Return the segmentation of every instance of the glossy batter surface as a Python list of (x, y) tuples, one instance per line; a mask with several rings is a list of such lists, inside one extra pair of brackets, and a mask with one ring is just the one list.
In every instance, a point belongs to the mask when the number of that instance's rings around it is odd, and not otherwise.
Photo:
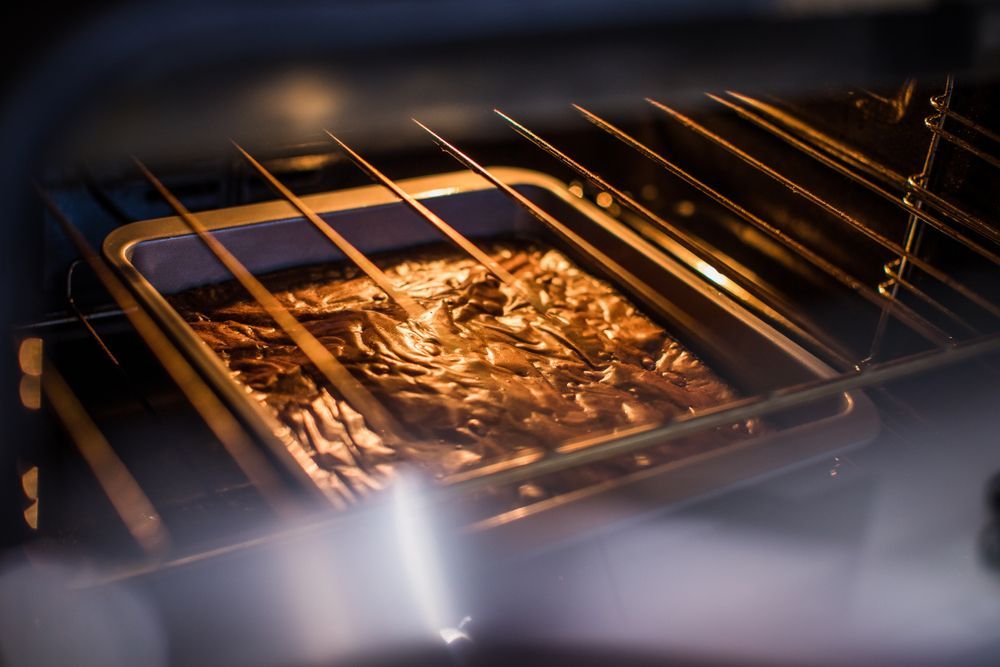
[[(403, 424), (409, 445), (392, 446), (366, 427), (365, 420), (329, 388), (299, 350), (235, 282), (195, 289), (169, 298), (172, 304), (258, 400), (268, 406), (316, 464), (309, 472), (315, 480), (349, 500), (383, 484), (402, 460), (440, 478), (481, 465), (530, 459), (565, 442), (614, 430), (664, 422), (674, 416), (735, 398), (734, 390), (610, 285), (581, 270), (558, 250), (511, 240), (482, 246), (530, 289), (541, 289), (548, 308), (544, 316), (472, 259), (449, 246), (436, 246), (378, 260), (395, 285), (428, 309), (426, 317), (411, 322), (369, 279), (350, 266), (314, 266), (278, 272), (261, 278), (270, 290)], [(518, 492), (525, 501), (560, 492), (658, 462), (748, 437), (760, 426), (748, 421), (644, 452), (522, 486)]]

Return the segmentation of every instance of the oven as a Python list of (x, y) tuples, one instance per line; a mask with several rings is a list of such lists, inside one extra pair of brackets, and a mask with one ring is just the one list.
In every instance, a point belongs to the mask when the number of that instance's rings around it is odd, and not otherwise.
[(999, 654), (1000, 476), (998, 439), (1000, 278), (998, 9), (989, 3), (548, 2), (411, 2), (109, 6), (86, 20), (68, 20), (10, 79), (4, 122), (3, 321), (9, 344), (3, 362), (5, 566), (0, 575), (0, 654), (9, 665), (32, 664), (747, 664), (994, 664)]

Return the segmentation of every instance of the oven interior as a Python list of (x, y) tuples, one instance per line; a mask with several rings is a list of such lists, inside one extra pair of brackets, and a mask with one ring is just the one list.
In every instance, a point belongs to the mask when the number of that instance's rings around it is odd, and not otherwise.
[[(85, 587), (137, 576), (162, 589), (191, 563), (210, 563), (287, 539), (288, 525), (348, 535), (386, 503), (333, 518), (313, 503), (290, 520), (224, 445), (126, 315), (136, 304), (118, 304), (43, 202), (51, 202), (96, 249), (127, 224), (176, 214), (129, 159), (136, 154), (194, 214), (276, 200), (276, 194), (227, 141), (236, 137), (292, 192), (304, 196), (369, 186), (373, 181), (322, 133), (329, 128), (396, 181), (452, 172), (463, 167), (409, 119), (424, 122), (480, 163), (545, 173), (680, 266), (720, 301), (733, 303), (828, 367), (822, 378), (785, 368), (749, 338), (730, 339), (725, 321), (707, 321), (708, 330), (671, 329), (739, 386), (747, 401), (723, 409), (762, 411), (781, 423), (806, 422), (841, 409), (845, 392), (859, 392), (876, 406), (882, 431), (871, 447), (876, 459), (970, 405), (981, 424), (964, 447), (987, 447), (997, 419), (982, 407), (995, 399), (1000, 360), (1000, 228), (995, 194), (1000, 187), (997, 52), (990, 29), (999, 17), (988, 3), (834, 13), (752, 11), (743, 6), (719, 14), (626, 2), (618, 12), (591, 2), (575, 8), (542, 2), (530, 20), (490, 2), (479, 11), (459, 12), (450, 4), (377, 3), (357, 11), (307, 4), (298, 9), (203, 10), (196, 25), (179, 21), (176, 7), (114, 14), (60, 53), (62, 71), (89, 73), (55, 92), (41, 72), (38, 94), (23, 97), (47, 108), (30, 123), (31, 103), (19, 110), (24, 139), (11, 144), (37, 186), (9, 184), (8, 283), (10, 338), (5, 416), (17, 442), (8, 448), (8, 542), (79, 565)], [(228, 229), (215, 234), (254, 273), (337, 257), (304, 221), (297, 215), (267, 224)], [(171, 243), (151, 239), (132, 246), (130, 260), (163, 293), (226, 279), (226, 272), (191, 234)], [(429, 206), (471, 239), (541, 227), (523, 206), (482, 181), (482, 191), (428, 199)], [(343, 215), (360, 225), (341, 229), (365, 253), (436, 239), (436, 233), (398, 203)], [(591, 242), (612, 259), (641, 274), (645, 257), (621, 238), (593, 237)], [(528, 198), (579, 232), (575, 208), (537, 188), (521, 187)], [(125, 508), (138, 492), (170, 546), (143, 536)], [(131, 20), (150, 43), (121, 40), (102, 52), (92, 47)], [(177, 629), (178, 656), (206, 650), (202, 634)], [(812, 464), (843, 477), (842, 459), (826, 457)], [(669, 296), (673, 287), (657, 274), (656, 287)], [(336, 44), (325, 41), (330, 25), (338, 25)], [(398, 28), (409, 21), (422, 28), (419, 35)], [(155, 46), (171, 55), (151, 58)]]

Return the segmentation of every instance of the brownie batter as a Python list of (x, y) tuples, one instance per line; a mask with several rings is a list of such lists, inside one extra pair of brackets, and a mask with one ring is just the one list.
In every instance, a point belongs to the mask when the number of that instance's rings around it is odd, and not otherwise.
[[(194, 289), (168, 298), (194, 330), (225, 362), (237, 379), (282, 422), (317, 465), (309, 471), (316, 481), (350, 500), (382, 486), (402, 461), (441, 478), (482, 465), (531, 459), (566, 442), (614, 430), (664, 422), (680, 414), (733, 399), (737, 395), (705, 365), (607, 283), (584, 272), (559, 251), (524, 241), (486, 243), (484, 248), (528, 287), (542, 290), (547, 309), (544, 316), (470, 257), (449, 246), (437, 246), (381, 258), (378, 262), (396, 286), (427, 309), (426, 317), (412, 321), (354, 266), (330, 265), (294, 268), (261, 277), (264, 283), (302, 324), (383, 403), (402, 425), (405, 444), (393, 444), (366, 427), (365, 419), (342, 400), (287, 337), (235, 281)], [(568, 471), (519, 488), (523, 500), (531, 500), (754, 435), (761, 426), (750, 420), (576, 471)]]

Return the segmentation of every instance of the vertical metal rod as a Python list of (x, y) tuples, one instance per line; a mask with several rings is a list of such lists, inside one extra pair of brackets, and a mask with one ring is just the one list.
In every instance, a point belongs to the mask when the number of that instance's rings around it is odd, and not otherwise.
[(259, 162), (233, 140), (233, 145), (269, 184), (290, 203), (320, 231), (351, 261), (361, 269), (371, 279), (398, 305), (405, 310), (409, 318), (418, 320), (426, 311), (406, 294), (398, 291), (386, 275), (369, 259), (284, 185)]
[[(925, 157), (924, 163), (920, 173), (910, 177), (919, 184), (921, 188), (928, 188), (932, 170), (934, 165), (940, 143), (939, 137), (932, 134)], [(906, 236), (904, 242), (904, 249), (908, 252), (915, 252), (922, 236), (922, 228), (920, 220), (916, 214), (912, 214), (908, 220)], [(952, 75), (947, 75), (944, 96), (945, 109), (950, 105), (954, 87), (954, 81)], [(908, 270), (907, 256), (900, 256), (899, 276), (904, 279)], [(914, 205), (918, 210), (922, 207), (922, 203), (918, 200)]]
[[(911, 177), (909, 181), (917, 183), (921, 188), (926, 188), (936, 156), (940, 141), (939, 135), (932, 133), (930, 139), (923, 166), (920, 173)], [(904, 241), (904, 248), (907, 254), (916, 252), (922, 235), (922, 228), (920, 217), (915, 213), (911, 213), (908, 218)], [(869, 362), (877, 357), (881, 351), (881, 346), (885, 336), (888, 324), (884, 312), (878, 323), (866, 362)], [(899, 256), (899, 266), (897, 272), (899, 280), (894, 282), (889, 293), (889, 297), (896, 301), (900, 284), (907, 279), (908, 258), (905, 254)], [(954, 86), (953, 76), (947, 75), (944, 94), (946, 108), (950, 103)], [(904, 195), (903, 200), (919, 211), (923, 206), (923, 201), (912, 202), (910, 192)], [(939, 119), (942, 125), (944, 116)]]

